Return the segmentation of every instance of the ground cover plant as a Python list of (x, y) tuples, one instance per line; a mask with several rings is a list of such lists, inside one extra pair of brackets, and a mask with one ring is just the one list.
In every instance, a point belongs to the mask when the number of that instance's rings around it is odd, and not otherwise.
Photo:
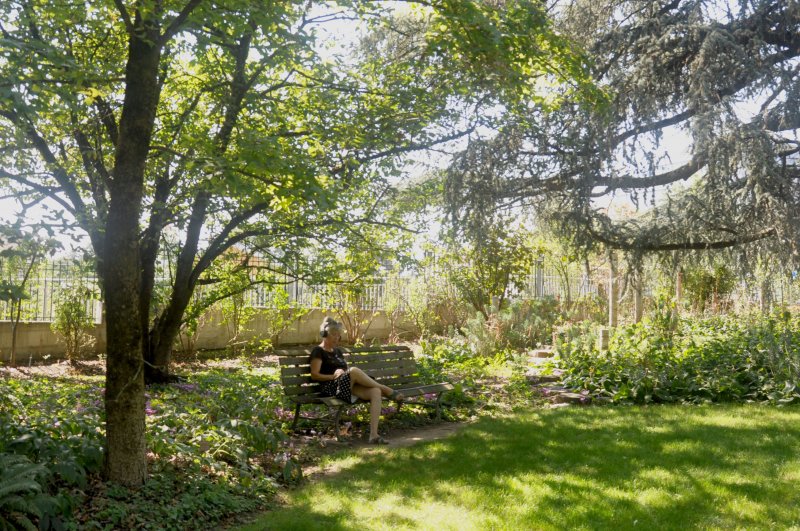
[[(280, 389), (277, 362), (268, 358), (235, 358), (183, 366), (186, 382), (148, 386), (146, 408), (149, 480), (143, 487), (131, 489), (100, 480), (104, 423), (102, 375), (82, 376), (65, 363), (66, 373), (56, 377), (15, 372), (16, 377), (0, 376), (0, 446), (0, 462), (6, 463), (0, 476), (0, 524), (27, 521), (45, 528), (90, 529), (145, 528), (186, 529), (219, 524), (235, 516), (269, 507), (281, 489), (301, 481), (301, 466), (313, 463), (330, 435), (317, 423), (301, 422), (301, 437), (289, 432), (293, 412)], [(459, 351), (449, 351), (444, 343), (429, 343), (427, 352), (419, 353), (424, 376), (432, 380), (451, 379), (458, 382), (456, 390), (445, 398), (444, 419), (451, 421), (470, 419), (480, 412), (501, 411), (513, 401), (532, 399), (500, 357), (495, 360), (476, 360)], [(429, 411), (409, 404), (399, 412), (387, 405), (382, 426), (389, 431), (433, 422)], [(369, 422), (366, 407), (345, 412), (351, 437), (358, 438)]]
[(588, 391), (592, 396), (619, 402), (649, 403), (653, 402), (766, 401), (777, 403), (800, 403), (800, 315), (782, 311), (766, 316), (718, 316), (710, 318), (684, 318), (676, 320), (666, 315), (655, 315), (640, 323), (618, 327), (614, 332), (608, 350), (600, 350), (597, 345), (596, 326), (584, 323), (564, 333), (558, 347), (562, 367), (567, 371), (563, 382), (574, 389)]
[(271, 371), (207, 369), (189, 374), (187, 383), (153, 386), (148, 390), (146, 406), (150, 481), (141, 489), (130, 489), (100, 481), (104, 420), (102, 402), (104, 391), (100, 377), (41, 378), (7, 378), (0, 380), (0, 390), (7, 398), (2, 407), (0, 456), (22, 456), (38, 464), (42, 472), (34, 478), (40, 484), (36, 492), (52, 495), (51, 503), (34, 516), (47, 528), (48, 522), (69, 528), (118, 528), (153, 527), (183, 529), (193, 522), (216, 522), (234, 513), (263, 507), (272, 497), (280, 484), (296, 479), (297, 464), (280, 418), (274, 412), (281, 398)]
[(796, 528), (800, 523), (800, 492), (795, 488), (800, 475), (800, 411), (796, 406), (727, 405), (519, 409), (511, 415), (485, 417), (448, 438), (405, 448), (352, 452), (334, 456), (329, 463), (337, 472), (290, 493), (286, 505), (243, 528), (247, 531), (268, 529), (668, 529)]

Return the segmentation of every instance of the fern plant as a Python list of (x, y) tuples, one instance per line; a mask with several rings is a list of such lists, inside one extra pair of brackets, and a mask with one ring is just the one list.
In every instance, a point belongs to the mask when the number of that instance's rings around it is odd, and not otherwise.
[(0, 454), (0, 531), (21, 529), (26, 530), (37, 530), (38, 526), (34, 522), (40, 521), (43, 515), (40, 504), (49, 496), (42, 495), (42, 486), (38, 479), (48, 471), (42, 466), (31, 462), (25, 456), (10, 454)]

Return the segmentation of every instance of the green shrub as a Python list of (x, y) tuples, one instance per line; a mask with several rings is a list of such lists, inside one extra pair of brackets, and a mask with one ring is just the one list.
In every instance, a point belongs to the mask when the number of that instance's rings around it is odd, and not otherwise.
[(87, 353), (95, 344), (95, 338), (91, 332), (94, 327), (92, 317), (87, 308), (87, 303), (92, 299), (92, 294), (86, 287), (69, 287), (61, 291), (57, 301), (54, 320), (51, 326), (52, 331), (57, 334), (64, 345), (67, 358), (71, 363), (75, 363)]
[(479, 356), (492, 356), (501, 351), (519, 351), (550, 343), (555, 323), (563, 317), (555, 298), (547, 298), (515, 301), (500, 311), (489, 314), (488, 319), (479, 313), (467, 320), (462, 330), (472, 354)]
[(787, 313), (764, 317), (719, 317), (703, 319), (684, 319), (677, 322), (673, 331), (663, 313), (660, 318), (617, 328), (613, 336), (608, 351), (599, 351), (593, 338), (579, 327), (566, 333), (567, 338), (557, 346), (566, 372), (565, 383), (575, 389), (587, 390), (595, 396), (604, 396), (616, 401), (627, 401), (639, 403), (683, 401), (693, 402), (716, 401), (767, 401), (787, 403), (800, 401), (800, 319)]

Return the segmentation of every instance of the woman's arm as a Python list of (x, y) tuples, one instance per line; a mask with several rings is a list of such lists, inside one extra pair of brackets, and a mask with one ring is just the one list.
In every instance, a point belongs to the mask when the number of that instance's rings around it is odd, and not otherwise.
[(334, 380), (346, 372), (342, 369), (336, 369), (333, 375), (326, 374), (322, 374), (319, 372), (321, 368), (322, 362), (321, 358), (313, 358), (310, 362), (310, 372), (312, 380), (323, 381), (327, 381)]

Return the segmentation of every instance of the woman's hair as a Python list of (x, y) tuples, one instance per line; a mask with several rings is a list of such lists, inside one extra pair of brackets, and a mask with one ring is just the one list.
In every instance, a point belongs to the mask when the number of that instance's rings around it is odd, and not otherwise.
[(343, 331), (343, 327), (341, 323), (329, 316), (326, 316), (320, 326), (320, 336), (324, 338), (328, 336), (331, 331), (339, 331), (340, 333)]

